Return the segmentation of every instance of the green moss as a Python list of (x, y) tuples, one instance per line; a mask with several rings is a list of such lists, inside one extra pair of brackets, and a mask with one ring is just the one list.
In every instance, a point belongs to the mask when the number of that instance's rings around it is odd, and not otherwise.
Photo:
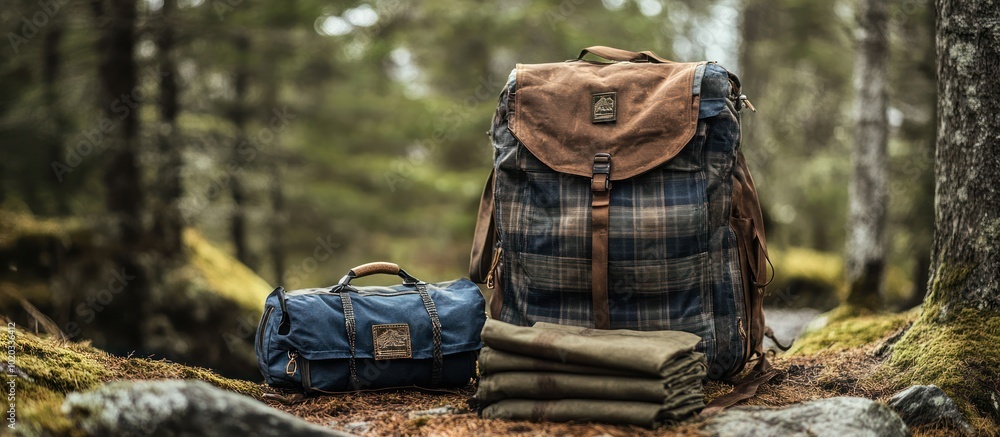
[(195, 379), (204, 381), (221, 388), (249, 396), (259, 398), (263, 393), (261, 385), (248, 381), (225, 378), (218, 375), (209, 369), (199, 367), (185, 366), (164, 360), (140, 359), (122, 359), (116, 369), (116, 374), (122, 379)]
[(891, 357), (879, 370), (873, 378), (890, 381), (895, 387), (902, 388), (916, 384), (936, 384), (956, 401), (972, 424), (982, 431), (995, 428), (1000, 420), (995, 409), (996, 396), (1000, 397), (1000, 315), (965, 309), (950, 315), (945, 323), (940, 322), (937, 308), (930, 306), (893, 348)]
[(789, 247), (781, 249), (773, 248), (769, 250), (771, 260), (775, 267), (774, 278), (768, 287), (771, 299), (782, 299), (785, 306), (830, 308), (838, 303), (837, 293), (843, 286), (843, 259), (839, 254), (823, 252), (801, 247)]
[(974, 267), (973, 265), (965, 264), (960, 264), (956, 265), (947, 263), (941, 263), (934, 275), (934, 284), (932, 284), (932, 289), (946, 289), (958, 286), (962, 286)]
[(221, 296), (230, 299), (248, 311), (255, 312), (258, 316), (263, 307), (263, 303), (267, 295), (272, 289), (270, 285), (258, 275), (243, 264), (208, 241), (195, 229), (189, 228), (184, 230), (184, 240), (190, 265), (194, 270), (204, 281), (207, 288)]
[(810, 355), (823, 352), (831, 352), (847, 350), (878, 342), (912, 322), (917, 316), (916, 310), (895, 314), (873, 312), (860, 308), (843, 305), (818, 317), (816, 323), (823, 326), (810, 329), (797, 339), (788, 353), (795, 355)]
[[(92, 388), (112, 376), (102, 361), (110, 358), (107, 354), (83, 344), (75, 344), (40, 338), (22, 331), (17, 331), (15, 335), (16, 349), (15, 362), (18, 369), (24, 374), (16, 380), (16, 403), (19, 414), (18, 425), (24, 427), (28, 434), (36, 434), (44, 430), (53, 434), (68, 435), (78, 434), (68, 419), (63, 416), (60, 411), (62, 400), (67, 392)], [(4, 342), (9, 341), (8, 333), (5, 329)]]
[(65, 220), (40, 219), (26, 213), (18, 213), (4, 210), (0, 210), (0, 249), (10, 249), (20, 238), (43, 237), (48, 237), (52, 236), (64, 239), (68, 238), (70, 227), (69, 222)]
[[(20, 375), (16, 380), (16, 400), (18, 415), (18, 425), (25, 434), (79, 435), (79, 430), (60, 412), (66, 393), (94, 388), (105, 382), (116, 380), (158, 379), (196, 379), (205, 381), (218, 387), (258, 398), (263, 394), (262, 386), (251, 382), (224, 378), (207, 369), (187, 366), (160, 360), (115, 357), (84, 343), (75, 343), (40, 337), (17, 329), (15, 334), (16, 354), (14, 359)], [(4, 329), (3, 340), (4, 344), (9, 341), (8, 332)]]
[[(841, 254), (797, 247), (769, 248), (770, 257), (775, 269), (774, 279), (768, 286), (769, 295), (765, 297), (767, 304), (786, 307), (807, 307), (825, 309), (831, 309), (839, 305), (846, 296), (847, 286), (845, 282), (844, 261)], [(893, 305), (909, 301), (913, 290), (913, 284), (909, 273), (897, 265), (888, 264), (885, 271), (884, 295), (886, 304)]]

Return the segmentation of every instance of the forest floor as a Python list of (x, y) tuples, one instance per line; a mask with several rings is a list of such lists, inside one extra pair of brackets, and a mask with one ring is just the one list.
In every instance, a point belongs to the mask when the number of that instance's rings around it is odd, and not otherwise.
[[(271, 406), (325, 427), (363, 435), (525, 435), (630, 436), (699, 435), (700, 418), (652, 431), (636, 427), (581, 423), (577, 424), (539, 423), (480, 419), (468, 409), (467, 401), (474, 393), (474, 387), (451, 391), (390, 391), (301, 398), (257, 383), (222, 378), (207, 370), (144, 358), (114, 357), (84, 343), (71, 343), (18, 331), (17, 341), (19, 352), (18, 367), (32, 382), (25, 387), (23, 417), (35, 431), (63, 435), (77, 435), (74, 425), (59, 412), (65, 393), (90, 389), (104, 382), (116, 380), (173, 379), (199, 379), (261, 400)], [(839, 396), (856, 396), (885, 401), (899, 389), (887, 379), (877, 377), (879, 366), (888, 357), (886, 351), (918, 314), (914, 310), (906, 313), (841, 319), (823, 330), (808, 334), (788, 353), (772, 357), (778, 376), (759, 388), (757, 396), (748, 401), (746, 405), (777, 406)], [(710, 381), (705, 388), (708, 400), (726, 392), (731, 386)], [(952, 435), (945, 431), (929, 428), (910, 429), (917, 436)], [(973, 423), (982, 431), (990, 432), (982, 423)], [(434, 409), (446, 413), (434, 416)]]
[[(678, 425), (652, 430), (637, 427), (590, 424), (533, 423), (529, 422), (480, 419), (470, 412), (434, 417), (421, 417), (418, 412), (445, 406), (465, 409), (467, 399), (474, 394), (474, 388), (469, 388), (451, 393), (406, 392), (372, 393), (314, 397), (294, 404), (267, 401), (274, 407), (324, 426), (352, 432), (365, 432), (375, 435), (438, 435), (442, 436), (497, 435), (650, 436), (675, 435), (700, 435), (698, 418)], [(748, 401), (745, 405), (777, 406), (837, 396), (855, 396), (886, 401), (896, 390), (887, 383), (881, 384), (865, 382), (876, 370), (882, 360), (876, 357), (877, 343), (853, 349), (812, 355), (777, 356), (772, 359), (779, 375), (759, 388), (757, 396)], [(730, 390), (731, 386), (717, 382), (709, 382), (705, 387), (707, 398), (711, 399)], [(912, 430), (915, 436), (949, 435), (932, 429)]]

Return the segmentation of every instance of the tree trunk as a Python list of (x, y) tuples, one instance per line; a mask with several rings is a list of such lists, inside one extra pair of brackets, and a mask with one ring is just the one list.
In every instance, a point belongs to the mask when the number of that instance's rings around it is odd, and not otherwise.
[(856, 123), (851, 157), (853, 173), (849, 185), (849, 199), (848, 238), (846, 252), (846, 272), (849, 289), (846, 301), (851, 305), (875, 310), (881, 307), (881, 290), (884, 276), (886, 253), (887, 180), (888, 170), (886, 151), (888, 132), (887, 112), (888, 12), (886, 3), (882, 0), (860, 0), (858, 14), (858, 40), (854, 78)]
[(937, 0), (936, 41), (938, 87), (935, 206), (935, 229), (927, 294), (920, 316), (893, 349), (889, 366), (897, 370), (902, 384), (937, 384), (962, 405), (965, 413), (980, 430), (994, 429), (1000, 421), (1000, 301), (1000, 161), (1000, 101), (996, 97), (1000, 90), (997, 74), (1000, 69), (1000, 29), (994, 24), (1000, 21), (1000, 8), (988, 0)]
[(103, 175), (106, 208), (116, 223), (120, 241), (127, 247), (138, 244), (143, 235), (142, 224), (142, 215), (144, 196), (141, 186), (141, 172), (136, 155), (138, 144), (139, 110), (140, 103), (136, 93), (137, 83), (136, 65), (133, 56), (136, 40), (134, 28), (136, 19), (136, 2), (132, 0), (111, 0), (105, 3), (100, 0), (94, 0), (92, 4), (97, 27), (102, 29), (97, 45), (97, 51), (100, 55), (98, 80), (100, 87), (98, 100), (103, 117), (100, 126), (104, 126), (104, 120), (115, 126), (106, 136), (109, 159)]
[[(52, 121), (52, 134), (48, 144), (49, 161), (54, 162), (60, 162), (64, 161), (63, 138), (64, 133), (68, 130), (68, 120), (59, 103), (59, 93), (56, 88), (63, 61), (60, 51), (64, 35), (64, 23), (59, 15), (52, 17), (47, 27), (43, 47), (43, 80), (46, 109)], [(48, 179), (51, 184), (50, 188), (55, 200), (54, 211), (57, 215), (68, 215), (70, 211), (69, 206), (69, 200), (59, 178), (53, 177)]]
[(234, 81), (234, 105), (229, 115), (237, 133), (232, 152), (232, 158), (234, 162), (242, 163), (242, 167), (230, 174), (231, 191), (233, 203), (233, 208), (231, 216), (231, 236), (238, 260), (252, 269), (254, 264), (247, 240), (246, 225), (246, 195), (242, 180), (241, 173), (246, 172), (250, 162), (244, 162), (240, 154), (241, 147), (246, 147), (247, 137), (245, 132), (246, 128), (246, 91), (248, 79), (248, 60), (250, 43), (248, 37), (241, 35), (236, 38), (235, 44), (238, 58)]
[(180, 135), (177, 128), (176, 120), (179, 110), (176, 61), (174, 52), (175, 38), (172, 22), (177, 8), (176, 0), (164, 0), (159, 15), (156, 41), (161, 80), (159, 105), (161, 120), (161, 128), (158, 132), (158, 151), (157, 190), (159, 194), (159, 203), (154, 220), (154, 234), (159, 241), (158, 247), (163, 255), (173, 257), (182, 253), (182, 234), (184, 222), (179, 206), (183, 191), (181, 172), (183, 165), (183, 141), (179, 141)]
[[(269, 219), (269, 251), (270, 259), (275, 278), (275, 283), (282, 283), (285, 269), (285, 260), (286, 254), (284, 230), (287, 225), (287, 214), (283, 189), (282, 172), (284, 161), (279, 138), (279, 132), (273, 132), (273, 141), (266, 147), (269, 151), (269, 165), (270, 179), (269, 194), (271, 206), (271, 215)], [(278, 77), (274, 68), (266, 68), (261, 70), (261, 81), (264, 86), (263, 101), (258, 112), (262, 125), (270, 127), (270, 122), (274, 116), (273, 109), (278, 107)], [(283, 52), (272, 42), (266, 48), (266, 57), (273, 62), (278, 60)]]
[(147, 235), (143, 227), (142, 218), (144, 199), (141, 171), (137, 157), (140, 107), (143, 91), (139, 91), (136, 64), (133, 55), (137, 40), (135, 30), (137, 15), (135, 0), (91, 0), (91, 7), (94, 14), (94, 27), (100, 30), (96, 48), (99, 55), (98, 76), (98, 110), (101, 118), (97, 127), (104, 133), (103, 141), (107, 146), (105, 154), (108, 158), (103, 177), (106, 209), (115, 227), (120, 245), (112, 248), (111, 257), (119, 269), (134, 276), (129, 282), (126, 291), (115, 297), (116, 306), (120, 300), (122, 307), (135, 310), (116, 315), (117, 325), (123, 327), (121, 341), (138, 349), (144, 349), (145, 326), (150, 317), (149, 303), (153, 301), (149, 274), (135, 253), (141, 249)]
[(283, 276), (285, 269), (285, 260), (286, 254), (284, 240), (284, 229), (287, 223), (281, 171), (282, 171), (279, 159), (280, 154), (275, 153), (272, 159), (271, 168), (271, 183), (270, 190), (271, 206), (272, 210), (271, 223), (269, 250), (276, 281), (276, 283), (282, 283)]
[(1000, 164), (1000, 101), (996, 97), (1000, 91), (1000, 82), (997, 78), (1000, 67), (1000, 29), (995, 25), (1000, 19), (1000, 9), (989, 1), (970, 1), (938, 0), (937, 41), (938, 76), (938, 123), (935, 179), (935, 235), (932, 251), (931, 279), (925, 307), (938, 306), (948, 314), (955, 314), (963, 309), (1000, 311)]

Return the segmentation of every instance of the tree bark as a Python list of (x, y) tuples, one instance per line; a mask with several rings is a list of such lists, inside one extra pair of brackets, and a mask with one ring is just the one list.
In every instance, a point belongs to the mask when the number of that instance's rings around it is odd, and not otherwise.
[(178, 140), (180, 136), (176, 121), (179, 110), (177, 72), (174, 49), (175, 36), (172, 22), (177, 8), (176, 0), (164, 0), (159, 14), (156, 41), (161, 80), (159, 102), (161, 128), (158, 132), (158, 153), (157, 186), (159, 206), (154, 219), (154, 235), (159, 241), (158, 246), (164, 256), (173, 257), (182, 253), (182, 235), (184, 222), (179, 203), (183, 194), (181, 175), (183, 164), (183, 141)]
[(1000, 8), (988, 1), (937, 0), (938, 121), (935, 179), (935, 235), (932, 248), (931, 275), (925, 307), (938, 307), (942, 321), (964, 309), (996, 315), (1000, 307), (1000, 160), (1000, 101), (996, 97), (1000, 91), (1000, 30), (996, 24), (1000, 18)]
[(983, 433), (995, 429), (1000, 421), (1000, 318), (1000, 154), (1000, 102), (995, 96), (1000, 90), (997, 74), (1000, 70), (1000, 29), (994, 24), (1000, 21), (1000, 8), (988, 0), (937, 0), (936, 47), (938, 85), (937, 124), (935, 167), (935, 230), (931, 253), (930, 278), (921, 314), (893, 348), (887, 367), (895, 370), (896, 385), (936, 384), (956, 400), (972, 423)]
[[(57, 89), (58, 78), (62, 70), (63, 59), (60, 51), (64, 37), (64, 24), (60, 16), (53, 16), (47, 27), (43, 47), (43, 83), (46, 108), (52, 122), (52, 134), (48, 141), (48, 150), (50, 162), (62, 162), (64, 158), (63, 133), (67, 131), (69, 122), (60, 105), (59, 93)], [(66, 190), (61, 186), (62, 182), (56, 176), (48, 179), (51, 184), (50, 188), (55, 201), (54, 212), (58, 215), (68, 215), (70, 211)]]
[[(233, 162), (241, 162), (240, 149), (247, 142), (246, 129), (246, 116), (247, 112), (245, 100), (249, 73), (248, 68), (248, 62), (250, 42), (248, 37), (241, 35), (236, 38), (235, 45), (238, 58), (234, 81), (234, 105), (230, 113), (232, 122), (236, 130), (236, 138), (232, 151)], [(245, 208), (246, 194), (240, 173), (245, 171), (250, 162), (242, 162), (243, 168), (230, 174), (231, 192), (233, 203), (230, 232), (238, 260), (252, 269), (254, 262), (248, 245), (246, 231), (247, 224)]]
[(888, 9), (884, 0), (860, 0), (858, 13), (857, 50), (854, 77), (856, 126), (851, 157), (853, 173), (849, 185), (849, 200), (848, 236), (846, 252), (846, 272), (849, 289), (846, 301), (849, 305), (878, 310), (881, 306), (881, 292), (885, 272), (886, 250), (887, 184), (888, 166), (886, 152), (888, 137), (887, 107), (888, 103), (887, 83), (888, 73)]
[(143, 235), (142, 216), (144, 196), (141, 186), (141, 172), (136, 155), (138, 144), (137, 136), (139, 125), (138, 114), (140, 103), (138, 96), (136, 66), (133, 56), (135, 45), (136, 2), (132, 0), (94, 0), (92, 4), (97, 27), (102, 28), (96, 47), (100, 57), (98, 80), (100, 86), (99, 103), (104, 119), (114, 124), (116, 128), (106, 134), (110, 158), (104, 171), (105, 201), (107, 210), (117, 224), (120, 241), (126, 246), (138, 245)]
[[(269, 167), (270, 177), (269, 196), (271, 205), (271, 214), (269, 218), (269, 236), (268, 249), (276, 283), (282, 283), (285, 269), (286, 248), (284, 231), (287, 224), (288, 213), (285, 209), (285, 200), (283, 188), (282, 170), (284, 163), (284, 156), (281, 152), (281, 143), (279, 139), (279, 132), (273, 132), (273, 141), (266, 147), (269, 151)], [(263, 126), (269, 126), (273, 116), (273, 109), (278, 107), (278, 77), (274, 67), (261, 70), (261, 80), (264, 89), (263, 96), (263, 103), (259, 109), (259, 119)], [(273, 62), (281, 57), (282, 51), (272, 42), (267, 45), (265, 51), (267, 58)]]
[(285, 202), (282, 183), (281, 166), (279, 159), (280, 154), (275, 153), (271, 165), (271, 177), (270, 196), (272, 212), (269, 248), (272, 265), (277, 283), (282, 283), (283, 276), (285, 269), (285, 261), (286, 253), (284, 241), (284, 229), (287, 222), (286, 218), (288, 213), (285, 210)]

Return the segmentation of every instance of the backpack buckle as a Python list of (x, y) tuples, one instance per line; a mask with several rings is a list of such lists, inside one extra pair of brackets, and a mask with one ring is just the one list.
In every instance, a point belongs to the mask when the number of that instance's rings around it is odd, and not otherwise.
[(605, 191), (610, 190), (611, 186), (610, 174), (611, 172), (611, 155), (607, 153), (595, 153), (592, 175), (592, 191)]

